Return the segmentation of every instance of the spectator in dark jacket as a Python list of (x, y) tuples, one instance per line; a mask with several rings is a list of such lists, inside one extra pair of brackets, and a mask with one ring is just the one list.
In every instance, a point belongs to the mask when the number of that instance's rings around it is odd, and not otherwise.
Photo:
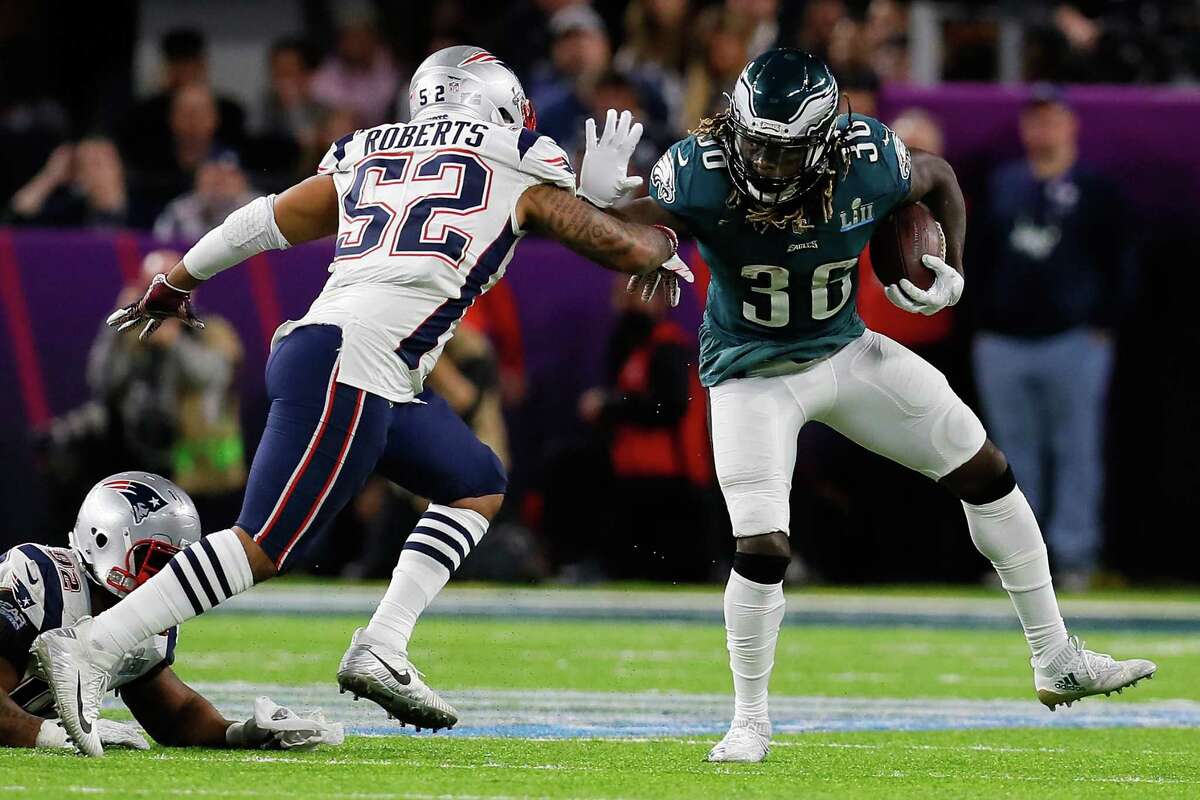
[(121, 158), (112, 142), (102, 138), (86, 138), (75, 144), (63, 144), (54, 150), (41, 170), (12, 196), (8, 215), (15, 223), (48, 226), (119, 226), (125, 222), (127, 207), (126, 183)]
[(975, 271), (973, 296), (981, 330), (975, 344), (975, 362), (981, 393), (995, 439), (1004, 450), (1046, 532), (1063, 586), (1086, 586), (1097, 563), (1101, 543), (1102, 435), (1113, 348), (1111, 340), (1121, 307), (1131, 299), (1125, 233), (1130, 227), (1121, 214), (1118, 193), (1099, 175), (1078, 162), (1078, 121), (1070, 108), (1053, 87), (1038, 87), (1020, 115), (1020, 131), (1026, 158), (1000, 168), (992, 177), (985, 213), (988, 242), (981, 251), (991, 256)]

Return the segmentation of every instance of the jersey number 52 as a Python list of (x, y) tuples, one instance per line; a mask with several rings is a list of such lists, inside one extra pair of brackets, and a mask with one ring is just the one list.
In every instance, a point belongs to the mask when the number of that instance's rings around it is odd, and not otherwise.
[[(788, 290), (790, 273), (785, 267), (768, 265), (747, 265), (742, 268), (741, 275), (752, 282), (749, 288), (750, 294), (741, 307), (744, 318), (759, 325), (772, 328), (786, 327), (791, 320), (790, 297)], [(814, 270), (811, 283), (811, 317), (818, 321), (831, 318), (841, 310), (850, 298), (853, 272), (857, 264), (857, 259), (848, 259), (819, 266)]]
[[(458, 268), (472, 239), (469, 233), (450, 224), (445, 215), (465, 216), (486, 209), (489, 200), (492, 170), (473, 154), (462, 151), (439, 151), (427, 157), (410, 170), (414, 160), (413, 153), (371, 157), (357, 165), (351, 187), (340, 200), (344, 219), (350, 222), (350, 229), (339, 234), (335, 247), (335, 259), (360, 258), (387, 244), (389, 256), (434, 256)], [(395, 191), (394, 197), (408, 201), (401, 209), (388, 204), (387, 186), (407, 184), (407, 192)]]

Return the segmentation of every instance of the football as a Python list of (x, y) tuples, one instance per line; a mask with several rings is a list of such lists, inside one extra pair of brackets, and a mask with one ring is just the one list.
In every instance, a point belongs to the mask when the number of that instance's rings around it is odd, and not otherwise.
[(930, 253), (945, 259), (945, 238), (940, 225), (924, 205), (916, 203), (900, 206), (879, 223), (870, 241), (870, 254), (872, 266), (877, 277), (884, 286), (895, 284), (902, 278), (907, 278), (920, 289), (928, 289), (934, 281), (936, 275), (921, 262), (922, 256)]

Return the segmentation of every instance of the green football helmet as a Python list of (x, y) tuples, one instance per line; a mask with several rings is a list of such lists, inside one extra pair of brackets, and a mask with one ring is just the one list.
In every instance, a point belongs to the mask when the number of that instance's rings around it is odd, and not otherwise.
[(794, 48), (774, 48), (753, 59), (741, 73), (730, 96), (729, 122), (721, 141), (734, 183), (741, 192), (760, 204), (770, 206), (781, 205), (800, 198), (817, 184), (831, 169), (831, 159), (836, 148), (832, 138), (839, 101), (838, 85), (827, 65), (813, 55)]

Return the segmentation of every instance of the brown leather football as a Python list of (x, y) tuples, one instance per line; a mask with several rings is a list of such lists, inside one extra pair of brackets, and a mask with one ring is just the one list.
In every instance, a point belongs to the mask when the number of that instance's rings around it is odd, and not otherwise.
[(927, 289), (934, 283), (935, 273), (921, 262), (922, 255), (932, 254), (945, 259), (945, 240), (940, 226), (926, 207), (919, 203), (901, 205), (878, 223), (870, 241), (870, 256), (873, 269), (880, 282), (885, 286), (896, 284), (901, 278), (907, 278), (920, 289)]

